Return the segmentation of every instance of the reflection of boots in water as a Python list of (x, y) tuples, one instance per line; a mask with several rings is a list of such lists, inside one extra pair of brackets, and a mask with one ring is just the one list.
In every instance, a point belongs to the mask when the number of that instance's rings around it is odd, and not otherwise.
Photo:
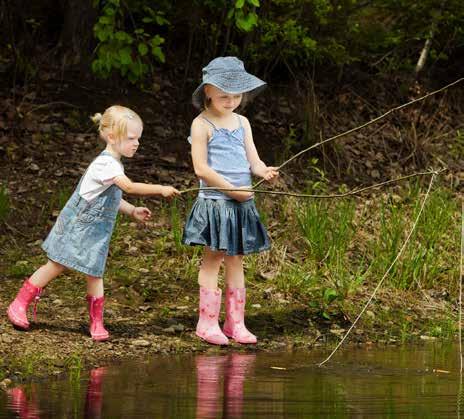
[(227, 356), (215, 356), (199, 355), (195, 359), (197, 374), (197, 410), (196, 415), (197, 419), (203, 419), (219, 417), (219, 400), (220, 394), (219, 389), (224, 371), (224, 366), (227, 360)]
[(86, 396), (85, 415), (86, 418), (100, 418), (101, 416), (102, 404), (103, 400), (102, 383), (104, 377), (107, 372), (106, 367), (99, 367), (101, 368), (96, 368), (90, 371), (89, 381), (88, 383)]
[(257, 354), (251, 354), (231, 353), (228, 358), (228, 362), (225, 373), (224, 394), (224, 417), (233, 418), (242, 417), (243, 399), (243, 385), (246, 378), (252, 369)]
[(39, 412), (36, 402), (35, 397), (32, 397), (30, 401), (28, 401), (24, 389), (20, 387), (9, 389), (7, 391), (8, 401), (10, 409), (17, 413), (20, 419), (40, 419)]

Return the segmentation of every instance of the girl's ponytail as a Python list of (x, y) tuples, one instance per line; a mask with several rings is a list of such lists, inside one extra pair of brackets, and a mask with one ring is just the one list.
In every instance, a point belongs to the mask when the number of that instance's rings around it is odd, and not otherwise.
[(102, 118), (102, 114), (100, 113), (95, 113), (94, 115), (89, 118), (95, 123), (93, 124), (99, 125)]

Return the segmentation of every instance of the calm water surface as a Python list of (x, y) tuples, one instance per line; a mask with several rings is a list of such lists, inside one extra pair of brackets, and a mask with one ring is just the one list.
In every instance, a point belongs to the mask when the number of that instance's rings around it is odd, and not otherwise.
[(452, 345), (427, 345), (422, 347), (346, 348), (341, 349), (328, 365), (320, 368), (316, 365), (329, 353), (325, 350), (291, 353), (244, 353), (224, 351), (217, 355), (160, 356), (143, 363), (124, 364), (119, 366), (98, 368), (80, 376), (10, 388), (6, 393), (0, 392), (0, 418), (232, 418), (333, 418), (414, 417), (429, 418), (464, 417), (464, 402), (460, 413), (458, 401), (460, 386), (458, 348)]

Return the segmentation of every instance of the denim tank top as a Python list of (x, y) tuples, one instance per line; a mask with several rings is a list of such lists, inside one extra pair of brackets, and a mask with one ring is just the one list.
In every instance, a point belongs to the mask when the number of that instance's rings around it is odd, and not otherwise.
[[(207, 147), (207, 165), (214, 170), (235, 187), (250, 186), (252, 181), (251, 174), (250, 165), (246, 155), (245, 145), (244, 141), (245, 137), (244, 127), (242, 125), (240, 117), (237, 115), (239, 127), (233, 130), (222, 128), (218, 128), (210, 121), (206, 117), (201, 117), (213, 127), (213, 136), (209, 139)], [(202, 198), (231, 200), (232, 198), (219, 191), (211, 190), (201, 190), (198, 196)], [(200, 179), (200, 187), (208, 187), (207, 183)], [(189, 141), (191, 144), (191, 139), (189, 136)]]

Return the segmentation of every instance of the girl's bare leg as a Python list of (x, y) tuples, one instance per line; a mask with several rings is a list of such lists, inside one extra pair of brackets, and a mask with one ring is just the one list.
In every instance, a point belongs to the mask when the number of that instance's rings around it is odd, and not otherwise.
[(45, 287), (48, 283), (62, 273), (66, 268), (62, 265), (58, 263), (51, 260), (49, 260), (46, 264), (37, 269), (31, 276), (28, 280), (35, 286), (41, 288)]
[(203, 258), (199, 272), (198, 279), (199, 285), (205, 288), (212, 289), (217, 289), (218, 281), (218, 276), (221, 265), (224, 258), (224, 253), (222, 252), (212, 251), (209, 247), (205, 247)]
[(103, 279), (98, 277), (88, 276), (87, 277), (87, 294), (94, 297), (102, 297), (104, 294)]
[(226, 285), (230, 288), (244, 288), (245, 284), (243, 265), (243, 255), (239, 255), (235, 256), (224, 256), (225, 271), (225, 275)]

